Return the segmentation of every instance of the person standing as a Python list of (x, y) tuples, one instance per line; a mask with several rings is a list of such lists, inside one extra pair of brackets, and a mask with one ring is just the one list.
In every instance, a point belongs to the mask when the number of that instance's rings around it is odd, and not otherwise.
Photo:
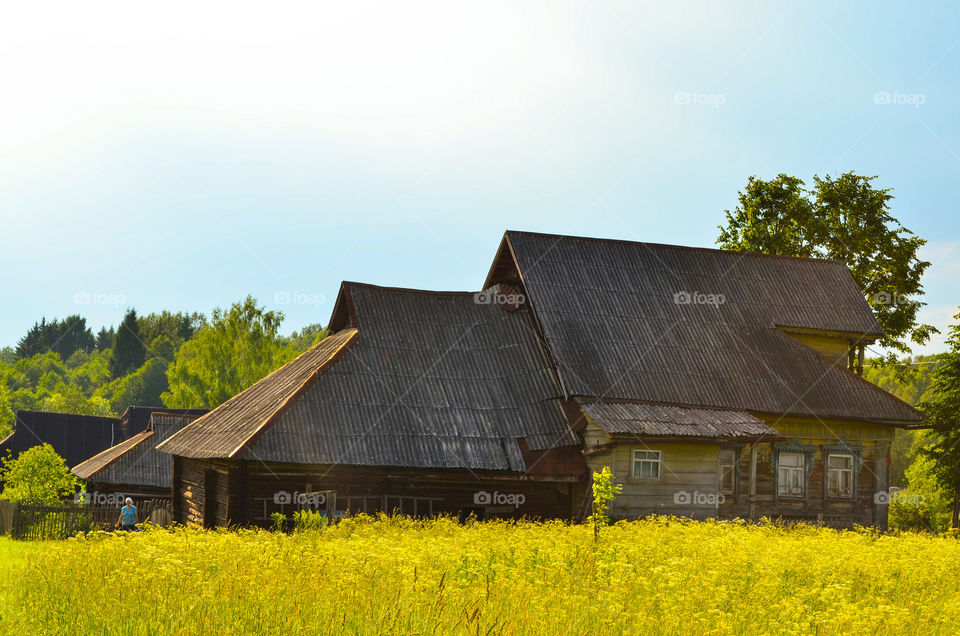
[(137, 516), (137, 508), (133, 505), (133, 501), (129, 496), (125, 500), (125, 505), (122, 507), (120, 515), (118, 519), (118, 523), (122, 531), (137, 531), (136, 525), (138, 521)]

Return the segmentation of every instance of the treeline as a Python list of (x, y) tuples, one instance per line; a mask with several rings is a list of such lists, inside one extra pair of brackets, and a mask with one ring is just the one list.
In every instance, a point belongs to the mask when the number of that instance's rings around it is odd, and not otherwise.
[(0, 439), (9, 433), (17, 411), (22, 409), (110, 416), (121, 414), (128, 405), (165, 406), (172, 408), (213, 408), (312, 346), (327, 334), (319, 323), (284, 337), (278, 332), (284, 317), (281, 312), (266, 311), (250, 296), (225, 310), (216, 308), (208, 319), (202, 314), (165, 311), (138, 316), (135, 310), (129, 310), (118, 327), (103, 328), (95, 335), (82, 316), (76, 315), (60, 320), (40, 320), (12, 347), (0, 348)]

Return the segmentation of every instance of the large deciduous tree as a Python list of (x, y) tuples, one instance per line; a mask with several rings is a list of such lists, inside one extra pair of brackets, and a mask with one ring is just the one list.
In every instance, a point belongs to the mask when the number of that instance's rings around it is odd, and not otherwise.
[(918, 249), (927, 242), (905, 228), (890, 213), (889, 203), (893, 197), (888, 189), (876, 189), (871, 182), (877, 177), (867, 177), (848, 172), (836, 178), (814, 176), (814, 187), (809, 191), (802, 180), (782, 173), (768, 182), (751, 176), (744, 191), (739, 193), (739, 205), (732, 211), (726, 210), (726, 226), (721, 226), (717, 242), (723, 249), (831, 259), (846, 263), (885, 332), (879, 344), (891, 350), (887, 361), (893, 361), (897, 352), (908, 354), (912, 351), (908, 343), (923, 344), (937, 331), (933, 326), (919, 323), (916, 312), (925, 304), (917, 299), (923, 292), (921, 276), (930, 264), (918, 258)]
[(214, 408), (259, 380), (292, 358), (296, 352), (278, 336), (278, 329), (284, 317), (281, 312), (267, 311), (258, 305), (254, 298), (248, 296), (244, 301), (233, 304), (227, 312), (217, 307), (213, 312), (210, 322), (199, 329), (192, 339), (181, 346), (167, 372), (170, 390), (162, 395), (165, 406), (172, 408)]

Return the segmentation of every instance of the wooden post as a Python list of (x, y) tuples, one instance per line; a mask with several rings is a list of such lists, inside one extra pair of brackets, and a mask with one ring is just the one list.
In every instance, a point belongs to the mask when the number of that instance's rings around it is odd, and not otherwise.
[(757, 465), (757, 448), (758, 442), (753, 442), (750, 447), (750, 464), (749, 487), (749, 505), (748, 516), (751, 520), (755, 518), (756, 481)]
[(863, 371), (865, 355), (865, 345), (861, 344), (858, 350), (857, 374), (863, 375)]

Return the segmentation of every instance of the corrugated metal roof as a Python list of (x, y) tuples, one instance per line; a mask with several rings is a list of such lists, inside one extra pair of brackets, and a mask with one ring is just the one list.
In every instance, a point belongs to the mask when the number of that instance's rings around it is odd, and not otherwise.
[(779, 436), (778, 432), (758, 419), (745, 412), (708, 409), (699, 409), (662, 405), (616, 402), (589, 402), (578, 400), (582, 410), (608, 434), (630, 434), (657, 437), (689, 437), (735, 439)]
[(45, 443), (50, 444), (58, 454), (64, 458), (67, 466), (74, 466), (101, 452), (124, 439), (122, 428), (118, 418), (21, 410), (16, 413), (13, 432), (0, 442), (0, 455), (6, 455), (7, 450), (15, 457), (31, 447)]
[(298, 357), (195, 421), (156, 447), (162, 452), (197, 458), (234, 457), (241, 455), (245, 448), (288, 404), (310, 382), (317, 378), (318, 371), (334, 361), (352, 342), (356, 334), (356, 329), (346, 329), (325, 339)]
[[(350, 305), (350, 325), (316, 346), (324, 350), (293, 362), (229, 402), (192, 424), (162, 446), (164, 451), (191, 457), (229, 457), (234, 449), (246, 445), (245, 458), (277, 462), (473, 469), (523, 472), (526, 464), (517, 440), (524, 437), (528, 448), (535, 451), (579, 444), (560, 408), (560, 392), (552, 367), (538, 341), (528, 309), (505, 310), (494, 304), (477, 304), (473, 294), (403, 290), (345, 283), (337, 306)], [(349, 341), (341, 358), (324, 369), (315, 382), (303, 381)], [(281, 413), (272, 410), (277, 404), (287, 404)]]
[(921, 421), (919, 412), (850, 372), (834, 366), (812, 350), (776, 329), (780, 326), (846, 332), (853, 337), (876, 337), (883, 333), (847, 268), (838, 262), (608, 240), (558, 236), (509, 231), (486, 283), (513, 282), (517, 275), (509, 270), (512, 254), (567, 395), (734, 409), (768, 413), (905, 422)]
[(146, 430), (82, 463), (73, 468), (72, 472), (82, 479), (99, 483), (161, 487), (169, 486), (172, 482), (172, 461), (169, 455), (157, 451), (155, 447), (198, 417), (196, 415), (153, 412)]

